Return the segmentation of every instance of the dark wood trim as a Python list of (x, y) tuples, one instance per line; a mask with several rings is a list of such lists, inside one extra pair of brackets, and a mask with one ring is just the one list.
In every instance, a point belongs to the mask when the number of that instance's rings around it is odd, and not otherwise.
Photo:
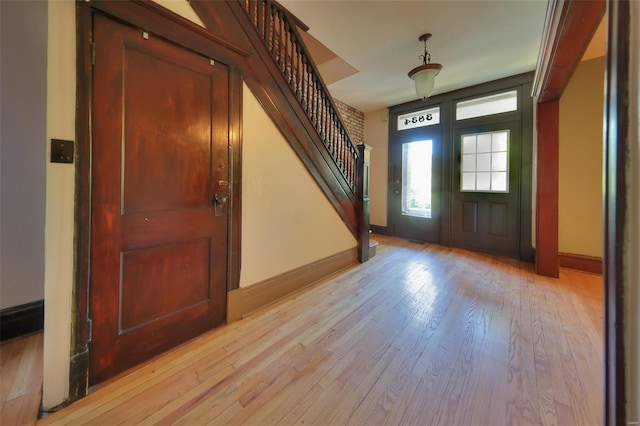
[(536, 126), (538, 131), (537, 146), (537, 160), (536, 179), (537, 183), (536, 200), (536, 246), (535, 269), (536, 273), (547, 276), (554, 277), (559, 277), (558, 250), (558, 202), (559, 174), (559, 99), (537, 104), (537, 115)]
[(558, 255), (559, 259), (559, 267), (577, 270), (590, 273), (602, 275), (603, 265), (603, 259), (600, 257), (588, 256), (584, 255), (560, 252)]
[(148, 32), (158, 35), (183, 47), (197, 52), (206, 56), (211, 56), (206, 52), (210, 52), (213, 45), (219, 46), (215, 52), (217, 59), (227, 59), (220, 56), (220, 47), (238, 55), (245, 57), (250, 55), (250, 50), (245, 46), (240, 45), (198, 25), (151, 0), (91, 0), (92, 8), (103, 12), (126, 23), (138, 26)]
[(305, 32), (308, 32), (309, 28), (305, 23), (292, 13), (280, 3), (279, 2), (275, 0), (271, 0), (271, 2), (275, 4), (288, 15), (289, 18), (295, 23), (298, 28)]
[(559, 123), (559, 100), (605, 12), (605, 0), (551, 0), (548, 5), (542, 42), (532, 92), (537, 99), (537, 114), (536, 127), (538, 135), (537, 141), (536, 178), (537, 191), (536, 196), (536, 249), (535, 266), (538, 274), (554, 277), (559, 276), (558, 249), (558, 225)]
[(241, 264), (241, 241), (242, 219), (241, 213), (242, 191), (242, 166), (243, 114), (243, 83), (241, 74), (239, 69), (235, 67), (229, 67), (229, 97), (229, 111), (230, 115), (229, 130), (229, 162), (231, 166), (230, 187), (230, 214), (228, 226), (229, 239), (228, 270), (228, 282), (227, 287), (228, 291), (239, 288)]
[(608, 36), (605, 81), (604, 132), (605, 139), (604, 160), (604, 259), (603, 271), (604, 285), (605, 384), (604, 423), (611, 426), (624, 424), (626, 397), (625, 393), (624, 326), (623, 298), (624, 284), (624, 234), (627, 199), (626, 155), (629, 143), (629, 97), (630, 9), (629, 1), (608, 1), (607, 5), (608, 19)]
[(533, 87), (534, 95), (538, 98), (538, 102), (546, 102), (560, 98), (590, 41), (604, 15), (606, 6), (605, 0), (553, 0), (549, 2), (543, 35), (543, 40), (538, 59), (538, 68)]
[(227, 323), (233, 322), (241, 319), (256, 311), (319, 281), (346, 269), (357, 265), (357, 249), (353, 248), (333, 255), (268, 279), (247, 287), (242, 287), (229, 292), (227, 300)]
[[(91, 169), (91, 113), (92, 68), (91, 61), (91, 44), (93, 37), (92, 10), (88, 3), (76, 2), (76, 141), (75, 208), (75, 276), (72, 295), (74, 307), (72, 319), (69, 389), (69, 402), (74, 401), (88, 394), (89, 386), (88, 347), (88, 330), (87, 326), (88, 312), (90, 225)], [(86, 362), (79, 362), (82, 358)]]
[(537, 111), (536, 128), (538, 132), (536, 171), (536, 250), (535, 265), (536, 273), (552, 277), (558, 277), (560, 270), (558, 258), (558, 238), (559, 144), (560, 140), (559, 133), (560, 117), (559, 100), (592, 37), (599, 25), (605, 10), (605, 0), (578, 1), (574, 0), (560, 1), (553, 0), (548, 4), (542, 43), (532, 90), (534, 96), (537, 100)]
[(370, 227), (371, 232), (374, 234), (382, 235), (391, 236), (390, 230), (387, 226), (375, 225), (371, 224)]
[(359, 208), (360, 216), (359, 220), (358, 245), (358, 259), (360, 263), (368, 262), (370, 255), (369, 244), (370, 222), (370, 198), (369, 193), (370, 171), (370, 153), (372, 149), (369, 145), (362, 144), (358, 146), (359, 156), (357, 166), (357, 185), (358, 197), (360, 204)]
[(35, 301), (0, 310), (0, 341), (4, 341), (15, 338), (24, 336), (35, 332), (42, 331), (44, 327), (44, 299)]
[(534, 126), (534, 100), (527, 95), (531, 92), (532, 82), (524, 83), (519, 98), (522, 115), (521, 127), (522, 147), (531, 147), (531, 149), (521, 150), (521, 174), (520, 178), (521, 182), (520, 219), (520, 258), (531, 263), (534, 259), (532, 241), (532, 222), (533, 218), (532, 203), (533, 186)]

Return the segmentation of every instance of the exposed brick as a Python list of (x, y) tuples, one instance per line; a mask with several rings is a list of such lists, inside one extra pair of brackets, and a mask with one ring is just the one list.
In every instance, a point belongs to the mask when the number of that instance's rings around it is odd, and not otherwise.
[(364, 113), (350, 106), (349, 105), (334, 98), (334, 102), (336, 106), (348, 133), (352, 140), (356, 144), (364, 144)]

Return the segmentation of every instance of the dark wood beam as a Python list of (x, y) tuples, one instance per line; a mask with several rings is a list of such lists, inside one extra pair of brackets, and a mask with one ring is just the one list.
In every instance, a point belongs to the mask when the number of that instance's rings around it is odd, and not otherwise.
[(590, 41), (604, 15), (606, 6), (605, 0), (551, 0), (547, 12), (543, 34), (543, 38), (538, 60), (538, 65), (534, 82), (533, 91), (539, 102), (545, 102), (560, 98)]

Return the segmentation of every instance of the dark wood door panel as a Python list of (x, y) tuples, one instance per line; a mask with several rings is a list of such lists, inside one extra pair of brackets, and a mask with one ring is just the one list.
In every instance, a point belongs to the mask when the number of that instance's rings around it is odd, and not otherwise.
[(150, 212), (122, 215), (121, 220), (122, 234), (121, 238), (122, 250), (127, 251), (148, 247), (154, 245), (170, 244), (176, 241), (196, 239), (211, 235), (215, 228), (211, 220), (211, 207), (205, 208), (176, 210), (168, 211)]
[(478, 232), (478, 201), (462, 201), (462, 228), (463, 232), (470, 233), (474, 233), (474, 234)]
[[(204, 238), (198, 240), (125, 252), (122, 253), (122, 279), (119, 293), (120, 305), (120, 332), (125, 333), (129, 330), (145, 325), (158, 318), (162, 318), (177, 314), (209, 300), (210, 298), (208, 261), (210, 257), (210, 240)], [(183, 287), (183, 291), (177, 292), (171, 290), (176, 287)], [(181, 286), (181, 282), (189, 282), (190, 286)]]
[(505, 202), (489, 202), (488, 208), (489, 214), (488, 224), (489, 223), (488, 235), (499, 237), (509, 237), (514, 232), (508, 232), (509, 214), (509, 204)]
[[(201, 69), (197, 70), (152, 55), (136, 47), (124, 46), (124, 119), (125, 125), (124, 146), (123, 213), (130, 213), (154, 210), (169, 210), (186, 206), (199, 207), (211, 205), (212, 140), (211, 135), (213, 106), (210, 101), (215, 88), (211, 64), (203, 57)], [(166, 117), (162, 121), (156, 117)]]
[(91, 239), (90, 314), (93, 321), (93, 337), (90, 347), (90, 383), (97, 383), (224, 322), (226, 305), (227, 247), (227, 205), (215, 210), (214, 193), (228, 190), (228, 138), (229, 124), (228, 67), (149, 35), (145, 39), (141, 31), (117, 23), (101, 16), (96, 16), (94, 33), (96, 48), (94, 72), (92, 155), (92, 235)]
[[(522, 144), (520, 134), (520, 126), (518, 122), (506, 122), (458, 129), (454, 131), (453, 150), (454, 155), (452, 204), (451, 213), (452, 218), (451, 241), (452, 245), (465, 248), (491, 252), (517, 257), (520, 253), (520, 216), (521, 190), (520, 185)], [(508, 168), (509, 172), (508, 185), (508, 192), (504, 193), (496, 192), (469, 192), (461, 190), (461, 141), (463, 135), (499, 131), (508, 129), (509, 135)]]

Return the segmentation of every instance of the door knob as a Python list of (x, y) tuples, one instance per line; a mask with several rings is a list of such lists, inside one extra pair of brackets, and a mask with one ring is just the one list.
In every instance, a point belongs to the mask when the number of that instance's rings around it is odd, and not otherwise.
[(214, 212), (215, 216), (221, 216), (225, 213), (224, 212), (223, 206), (227, 203), (228, 199), (228, 194), (227, 194), (223, 192), (216, 192), (214, 195)]

